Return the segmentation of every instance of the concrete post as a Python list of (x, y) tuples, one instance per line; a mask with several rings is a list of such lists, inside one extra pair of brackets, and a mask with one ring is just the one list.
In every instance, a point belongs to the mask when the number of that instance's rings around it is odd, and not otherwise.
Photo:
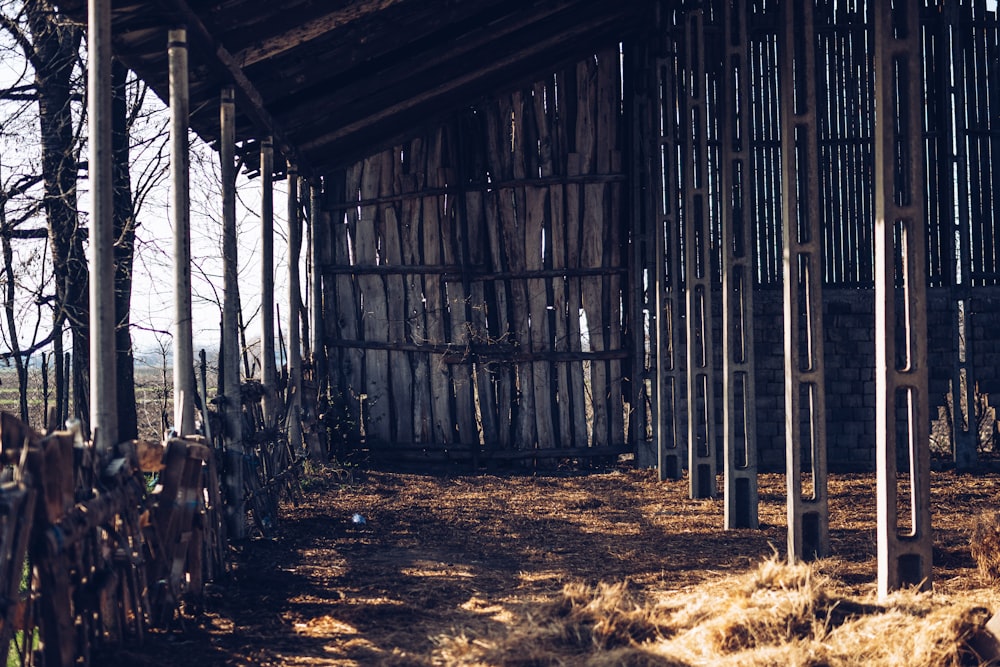
[(110, 0), (88, 0), (88, 41), (89, 63), (88, 79), (89, 175), (91, 186), (91, 217), (89, 287), (91, 428), (96, 449), (100, 452), (109, 452), (118, 443), (115, 335), (114, 264), (114, 225), (113, 202), (114, 182), (112, 152), (112, 69)]
[[(927, 382), (926, 253), (924, 206), (924, 152), (921, 115), (923, 111), (920, 35), (917, 6), (911, 4), (877, 0), (874, 7), (875, 96), (875, 348), (878, 593), (884, 599), (893, 590), (910, 584), (930, 588), (932, 571), (932, 539), (929, 479), (929, 424)], [(908, 482), (900, 489), (898, 453), (904, 451)], [(904, 507), (902, 524), (898, 507)]]
[[(677, 90), (672, 61), (662, 56), (657, 59), (652, 90), (658, 91), (653, 123), (657, 138), (653, 153), (658, 175), (656, 187), (651, 188), (654, 198), (650, 208), (657, 212), (654, 234), (655, 346), (655, 394), (654, 437), (657, 449), (657, 466), (660, 480), (680, 479), (683, 473), (683, 453), (680, 418), (683, 408), (682, 387), (685, 381), (687, 361), (679, 352), (682, 301), (681, 266), (680, 260), (681, 232), (678, 217), (678, 208), (680, 187), (677, 154), (678, 141), (676, 120)], [(677, 47), (673, 44), (664, 44), (661, 48), (663, 55)]]
[(312, 182), (310, 186), (310, 244), (309, 248), (311, 272), (310, 277), (311, 282), (312, 356), (317, 389), (321, 397), (326, 394), (325, 386), (326, 368), (324, 338), (324, 301), (322, 269), (320, 259), (325, 227), (328, 223), (325, 214), (322, 210), (322, 194), (319, 182)]
[(684, 235), (686, 312), (687, 316), (687, 376), (689, 493), (691, 498), (710, 498), (716, 495), (716, 434), (714, 389), (716, 377), (713, 361), (712, 311), (711, 208), (708, 172), (708, 118), (705, 70), (705, 37), (703, 12), (697, 9), (688, 15), (686, 25), (686, 52), (688, 67), (688, 113), (686, 125), (690, 131), (687, 155), (688, 181)]
[(170, 31), (168, 35), (168, 51), (170, 91), (169, 95), (171, 146), (171, 163), (170, 170), (172, 187), (171, 208), (174, 238), (174, 329), (173, 333), (174, 427), (181, 437), (194, 434), (194, 402), (195, 388), (192, 317), (188, 132), (189, 116), (188, 55), (186, 30), (181, 28)]
[(301, 221), (299, 216), (298, 179), (297, 168), (289, 162), (287, 170), (288, 182), (287, 216), (289, 229), (288, 236), (289, 288), (288, 329), (289, 333), (288, 366), (289, 375), (288, 384), (289, 397), (286, 402), (288, 406), (287, 424), (289, 443), (293, 451), (297, 452), (302, 449), (301, 416), (301, 393), (302, 389), (301, 376), (301, 327), (300, 323), (301, 303), (300, 278), (299, 268), (301, 245)]
[(262, 404), (264, 421), (269, 427), (275, 423), (276, 415), (276, 397), (277, 379), (274, 343), (274, 290), (273, 227), (273, 142), (270, 136), (261, 141), (260, 155), (261, 191), (261, 230), (262, 238), (261, 249), (261, 359), (262, 381), (264, 389)]
[(237, 236), (235, 214), (235, 106), (233, 86), (226, 86), (221, 93), (220, 116), (220, 151), (223, 207), (223, 249), (224, 271), (223, 336), (222, 342), (223, 360), (224, 398), (227, 456), (227, 487), (230, 504), (228, 510), (229, 534), (234, 540), (246, 537), (243, 478), (244, 474), (244, 447), (242, 427), (238, 317), (238, 277)]
[(725, 528), (758, 528), (758, 511), (756, 417), (754, 381), (753, 290), (755, 275), (753, 245), (754, 232), (749, 194), (751, 174), (750, 129), (750, 95), (746, 0), (733, 0), (724, 3), (725, 62), (720, 123), (722, 127), (721, 200), (723, 259), (722, 289), (723, 381), (725, 448)]
[[(822, 258), (815, 71), (815, 35), (812, 2), (783, 4), (784, 15), (780, 78), (782, 147), (782, 219), (785, 379), (785, 416), (788, 552), (790, 562), (828, 555), (829, 549), (829, 517), (827, 489), (827, 457), (823, 339)], [(803, 452), (809, 453), (809, 469), (803, 469)], [(803, 490), (803, 472), (806, 476), (807, 488)]]

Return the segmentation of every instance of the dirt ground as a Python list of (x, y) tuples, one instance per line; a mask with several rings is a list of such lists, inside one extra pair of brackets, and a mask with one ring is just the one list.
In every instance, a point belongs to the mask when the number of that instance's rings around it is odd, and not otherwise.
[[(785, 552), (784, 475), (765, 474), (760, 479), (761, 530), (723, 531), (723, 500), (689, 500), (686, 481), (657, 482), (655, 472), (624, 467), (582, 474), (517, 475), (436, 475), (383, 471), (358, 471), (350, 482), (328, 473), (306, 479), (304, 499), (297, 507), (287, 506), (276, 538), (252, 540), (238, 549), (230, 578), (210, 585), (202, 614), (188, 614), (177, 631), (152, 634), (141, 648), (129, 647), (105, 658), (109, 664), (199, 667), (209, 665), (445, 665), (439, 650), (443, 638), (496, 636), (542, 603), (554, 599), (567, 583), (629, 582), (641, 592), (669, 593), (751, 567), (773, 554)], [(932, 485), (935, 531), (935, 592), (990, 597), (967, 547), (973, 519), (984, 511), (998, 509), (1000, 474), (964, 475), (936, 471)], [(874, 592), (876, 573), (874, 474), (834, 475), (830, 484), (832, 556), (817, 565), (860, 596)], [(363, 526), (351, 522), (355, 512), (366, 518)]]

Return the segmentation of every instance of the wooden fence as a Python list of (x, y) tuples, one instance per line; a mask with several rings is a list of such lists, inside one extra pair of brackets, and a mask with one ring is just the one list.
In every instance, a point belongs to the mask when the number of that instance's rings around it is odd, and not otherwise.
[[(224, 575), (228, 566), (227, 518), (245, 507), (260, 533), (267, 536), (276, 526), (279, 495), (297, 500), (296, 477), (303, 459), (289, 449), (284, 423), (265, 425), (260, 413), (261, 385), (249, 382), (243, 386), (244, 439), (238, 457), (224, 450), (219, 418), (208, 418), (204, 427), (208, 437), (169, 438), (163, 443), (125, 442), (104, 456), (83, 440), (78, 430), (52, 431), (42, 436), (9, 414), (0, 412), (0, 465), (4, 466), (0, 489), (0, 650), (6, 651), (8, 665), (89, 665), (96, 651), (110, 649), (125, 641), (140, 642), (149, 626), (171, 627), (182, 604), (199, 606), (204, 583)], [(220, 480), (228, 476), (227, 463), (241, 465), (245, 484), (241, 498), (227, 498)]]
[(629, 320), (625, 306), (627, 278), (620, 59), (617, 47), (512, 94), (490, 99), (426, 134), (371, 157), (327, 181), (327, 209), (333, 211), (330, 240), (320, 257), (329, 316), (327, 329), (333, 401), (344, 406), (343, 438), (389, 457), (435, 461), (612, 455), (626, 448), (627, 402), (623, 384), (630, 377)]

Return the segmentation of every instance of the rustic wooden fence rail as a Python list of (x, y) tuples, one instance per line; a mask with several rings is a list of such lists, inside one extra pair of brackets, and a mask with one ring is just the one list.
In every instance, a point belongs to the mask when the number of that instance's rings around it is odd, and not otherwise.
[[(9, 414), (0, 412), (0, 569), (0, 648), (7, 656), (7, 664), (56, 666), (90, 664), (95, 651), (129, 641), (141, 641), (149, 627), (170, 628), (182, 604), (198, 608), (204, 583), (226, 574), (228, 548), (223, 511), (233, 500), (225, 497), (220, 481), (226, 474), (222, 433), (211, 411), (204, 427), (209, 437), (167, 438), (163, 443), (125, 442), (103, 457), (73, 428), (41, 434)], [(279, 497), (298, 501), (296, 481), (305, 455), (290, 449), (284, 423), (265, 424), (260, 410), (261, 384), (248, 381), (242, 388), (246, 456), (239, 459), (244, 468), (244, 499), (249, 516), (262, 535), (270, 534), (277, 522)]]

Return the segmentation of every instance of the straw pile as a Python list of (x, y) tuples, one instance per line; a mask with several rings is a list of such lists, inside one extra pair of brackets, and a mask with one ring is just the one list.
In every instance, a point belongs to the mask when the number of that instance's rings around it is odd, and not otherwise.
[(594, 585), (568, 584), (557, 601), (524, 614), (520, 621), (498, 637), (472, 637), (462, 633), (438, 638), (437, 664), (468, 665), (553, 666), (569, 665), (646, 667), (719, 666), (939, 667), (982, 664), (971, 645), (991, 615), (985, 607), (914, 591), (899, 591), (882, 605), (841, 595), (838, 584), (804, 563), (791, 566), (772, 558), (748, 573), (715, 580), (686, 591), (642, 595), (625, 583)]
[(1000, 512), (985, 512), (975, 521), (970, 539), (970, 547), (971, 553), (977, 564), (980, 575), (989, 583), (995, 583), (1000, 582)]

